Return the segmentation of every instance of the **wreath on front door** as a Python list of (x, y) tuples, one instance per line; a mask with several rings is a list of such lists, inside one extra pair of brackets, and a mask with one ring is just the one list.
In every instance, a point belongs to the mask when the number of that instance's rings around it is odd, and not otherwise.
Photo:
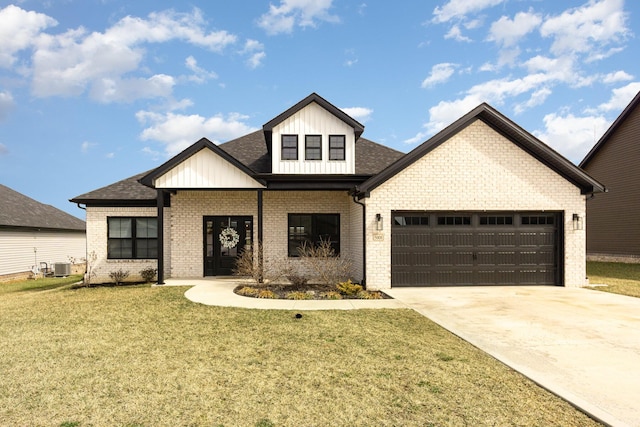
[(223, 229), (220, 234), (219, 239), (223, 247), (228, 248), (235, 248), (239, 241), (239, 235), (236, 230), (230, 227)]

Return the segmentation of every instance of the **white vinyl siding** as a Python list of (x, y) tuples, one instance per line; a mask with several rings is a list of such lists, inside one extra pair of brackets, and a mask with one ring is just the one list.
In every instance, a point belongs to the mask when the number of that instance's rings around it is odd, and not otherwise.
[[(353, 128), (317, 104), (313, 102), (275, 126), (272, 133), (272, 173), (277, 174), (355, 174), (355, 137)], [(281, 160), (281, 135), (298, 135), (298, 160)], [(321, 160), (306, 160), (304, 153), (304, 143), (306, 135), (316, 135), (321, 136), (322, 144)], [(345, 160), (329, 160), (329, 135), (345, 135)]]
[(244, 172), (215, 153), (208, 149), (203, 149), (182, 162), (158, 178), (155, 183), (156, 188), (262, 188), (263, 186)]
[(54, 263), (70, 263), (69, 257), (74, 257), (78, 262), (86, 256), (86, 236), (84, 232), (26, 231), (12, 231), (0, 230), (0, 275), (30, 271), (33, 265), (39, 266), (39, 262)]

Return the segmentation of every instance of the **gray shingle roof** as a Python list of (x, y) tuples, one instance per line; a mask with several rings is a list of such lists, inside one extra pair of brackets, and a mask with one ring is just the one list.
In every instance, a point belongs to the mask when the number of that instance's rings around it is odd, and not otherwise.
[[(142, 206), (155, 206), (157, 194), (155, 190), (140, 183), (140, 179), (154, 171), (150, 170), (133, 176), (109, 185), (78, 196), (70, 200), (72, 202), (93, 205), (112, 205), (120, 203), (129, 205), (133, 203)], [(268, 174), (272, 171), (263, 130), (259, 130), (217, 146), (257, 174)], [(356, 143), (356, 157), (355, 174), (371, 176), (381, 171), (404, 155), (403, 153), (361, 137)]]
[(154, 205), (156, 200), (157, 195), (157, 191), (141, 184), (137, 181), (151, 171), (141, 173), (109, 185), (78, 196), (70, 200), (72, 203), (78, 203), (98, 205), (102, 203), (124, 202), (129, 201), (135, 201)]
[(86, 227), (85, 221), (81, 220), (50, 205), (46, 205), (28, 197), (5, 186), (0, 184), (0, 226), (5, 227), (24, 227), (57, 230), (63, 230), (84, 231)]

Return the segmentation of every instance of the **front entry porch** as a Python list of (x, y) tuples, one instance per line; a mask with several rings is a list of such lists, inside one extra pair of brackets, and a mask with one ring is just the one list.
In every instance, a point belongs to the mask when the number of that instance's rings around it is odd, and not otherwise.
[(232, 275), (236, 260), (242, 253), (244, 249), (250, 250), (252, 245), (253, 225), (253, 218), (250, 216), (203, 216), (203, 256), (204, 260), (203, 267), (203, 276), (227, 276)]

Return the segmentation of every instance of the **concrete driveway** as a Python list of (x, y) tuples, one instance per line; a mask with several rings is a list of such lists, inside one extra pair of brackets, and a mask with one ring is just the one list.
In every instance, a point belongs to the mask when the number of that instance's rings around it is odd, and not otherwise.
[(640, 426), (640, 299), (586, 289), (532, 286), (528, 287), (453, 287), (431, 288), (395, 288), (385, 292), (558, 395), (570, 402), (595, 418), (613, 426)]

